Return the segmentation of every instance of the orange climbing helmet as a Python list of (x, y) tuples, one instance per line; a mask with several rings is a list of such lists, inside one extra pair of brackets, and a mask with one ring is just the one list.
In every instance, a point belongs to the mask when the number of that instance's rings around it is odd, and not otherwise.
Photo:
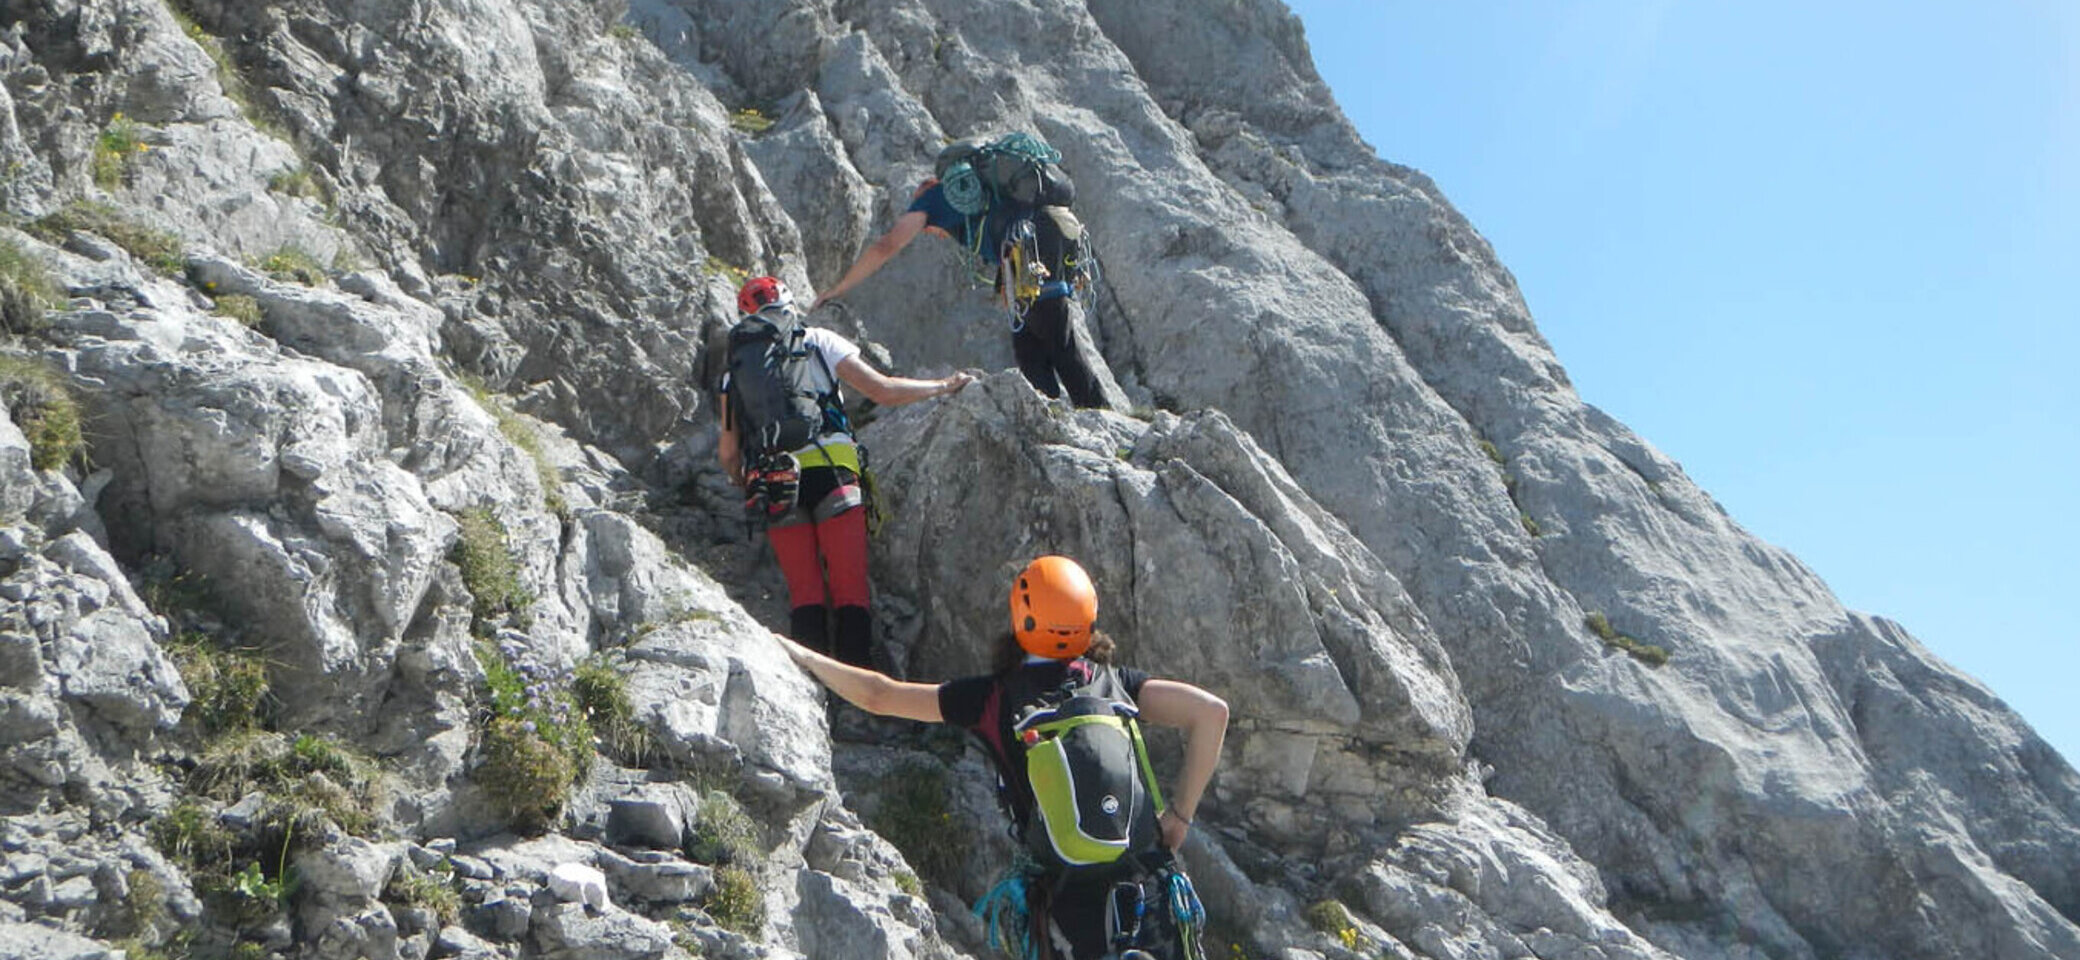
[(738, 305), (740, 313), (747, 316), (758, 313), (764, 307), (777, 303), (784, 307), (792, 305), (793, 299), (790, 292), (783, 282), (773, 276), (761, 276), (749, 279), (741, 286), (738, 296)]
[(1014, 635), (1022, 648), (1030, 654), (1057, 659), (1074, 659), (1089, 649), (1092, 627), (1098, 609), (1095, 589), (1085, 569), (1067, 557), (1049, 555), (1034, 559), (1016, 578), (1010, 592), (1009, 603)]

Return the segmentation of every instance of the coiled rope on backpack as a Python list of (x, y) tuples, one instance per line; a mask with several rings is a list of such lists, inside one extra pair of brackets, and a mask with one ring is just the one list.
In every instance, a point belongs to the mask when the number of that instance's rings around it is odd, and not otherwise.
[(948, 204), (957, 212), (970, 217), (982, 214), (988, 203), (987, 188), (979, 174), (968, 161), (960, 161), (949, 166), (941, 178), (944, 196)]
[(1003, 135), (989, 145), (990, 149), (1010, 153), (1036, 162), (1048, 164), (1059, 164), (1063, 155), (1056, 149), (1032, 134), (1022, 131), (1017, 131)]

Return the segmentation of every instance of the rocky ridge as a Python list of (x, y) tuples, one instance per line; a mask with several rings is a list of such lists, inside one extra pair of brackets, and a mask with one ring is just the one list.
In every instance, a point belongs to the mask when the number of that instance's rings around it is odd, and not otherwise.
[[(874, 545), (880, 626), (891, 668), (925, 679), (977, 669), (1010, 570), (1043, 549), (1085, 559), (1129, 660), (1211, 687), (1234, 705), (1234, 733), (1187, 860), (1233, 952), (1299, 957), (2080, 957), (2080, 777), (1987, 690), (1934, 659), (1894, 623), (1847, 611), (1795, 559), (1745, 533), (1666, 456), (1575, 396), (1495, 255), (1422, 174), (1385, 162), (1349, 128), (1311, 68), (1297, 24), (1278, 3), (792, 2), (469, 0), (228, 4), (213, 0), (0, 1), (0, 279), (7, 288), (0, 430), (0, 952), (33, 958), (107, 955), (936, 957), (987, 953), (966, 910), (1005, 851), (985, 790), (944, 790), (946, 831), (916, 831), (903, 779), (979, 777), (976, 755), (928, 732), (836, 713), (762, 635), (777, 588), (712, 462), (698, 347), (728, 319), (732, 279), (749, 269), (825, 285), (900, 210), (943, 136), (1030, 127), (1063, 150), (1106, 268), (1089, 327), (1134, 414), (1065, 411), (1000, 373), (956, 397), (883, 414), (867, 428), (892, 518)], [(966, 284), (956, 257), (921, 243), (824, 321), (904, 371), (1009, 365), (1000, 322), (980, 295), (916, 296)], [(86, 451), (45, 464), (57, 392), (78, 398)], [(509, 788), (548, 767), (578, 786), (555, 810)]]

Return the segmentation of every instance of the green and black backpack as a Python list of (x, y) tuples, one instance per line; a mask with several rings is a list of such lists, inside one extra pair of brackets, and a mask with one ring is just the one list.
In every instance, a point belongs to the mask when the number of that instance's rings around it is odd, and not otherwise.
[(1031, 788), (1031, 805), (1018, 828), (1029, 853), (1041, 866), (1074, 869), (1110, 867), (1129, 855), (1153, 851), (1160, 843), (1159, 817), (1164, 805), (1141, 732), (1136, 705), (1113, 668), (1078, 659), (1069, 663), (1069, 676), (1058, 688), (1012, 701), (1011, 743), (1006, 745), (1006, 763), (1022, 770)]

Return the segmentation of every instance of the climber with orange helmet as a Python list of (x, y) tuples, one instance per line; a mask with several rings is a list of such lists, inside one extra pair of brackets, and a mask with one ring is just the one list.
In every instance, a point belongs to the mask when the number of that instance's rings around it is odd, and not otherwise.
[(853, 387), (879, 405), (892, 406), (957, 392), (973, 379), (967, 372), (932, 381), (884, 375), (866, 362), (857, 346), (833, 331), (806, 325), (784, 283), (770, 276), (749, 279), (739, 290), (740, 322), (728, 333), (727, 371), (719, 385), (720, 438), (717, 455), (730, 480), (747, 492), (746, 514), (763, 525), (788, 587), (791, 636), (819, 650), (833, 650), (839, 659), (865, 667), (870, 661), (872, 625), (869, 608), (866, 510), (860, 484), (861, 454), (845, 414), (839, 383)]
[[(873, 714), (959, 725), (972, 733), (997, 767), (1000, 799), (1018, 846), (1018, 861), (980, 906), (1012, 956), (1094, 960), (1142, 950), (1156, 957), (1197, 957), (1196, 930), (1204, 921), (1189, 882), (1168, 856), (1184, 843), (1219, 758), (1228, 719), (1227, 703), (1199, 686), (1113, 665), (1115, 641), (1095, 629), (1098, 594), (1087, 572), (1070, 558), (1043, 555), (1018, 572), (1009, 591), (1010, 630), (1000, 637), (993, 673), (934, 684), (903, 681), (846, 665), (782, 639), (792, 657), (840, 697)], [(1183, 729), (1186, 738), (1183, 767), (1167, 797), (1156, 783), (1139, 732), (1140, 721)]]

